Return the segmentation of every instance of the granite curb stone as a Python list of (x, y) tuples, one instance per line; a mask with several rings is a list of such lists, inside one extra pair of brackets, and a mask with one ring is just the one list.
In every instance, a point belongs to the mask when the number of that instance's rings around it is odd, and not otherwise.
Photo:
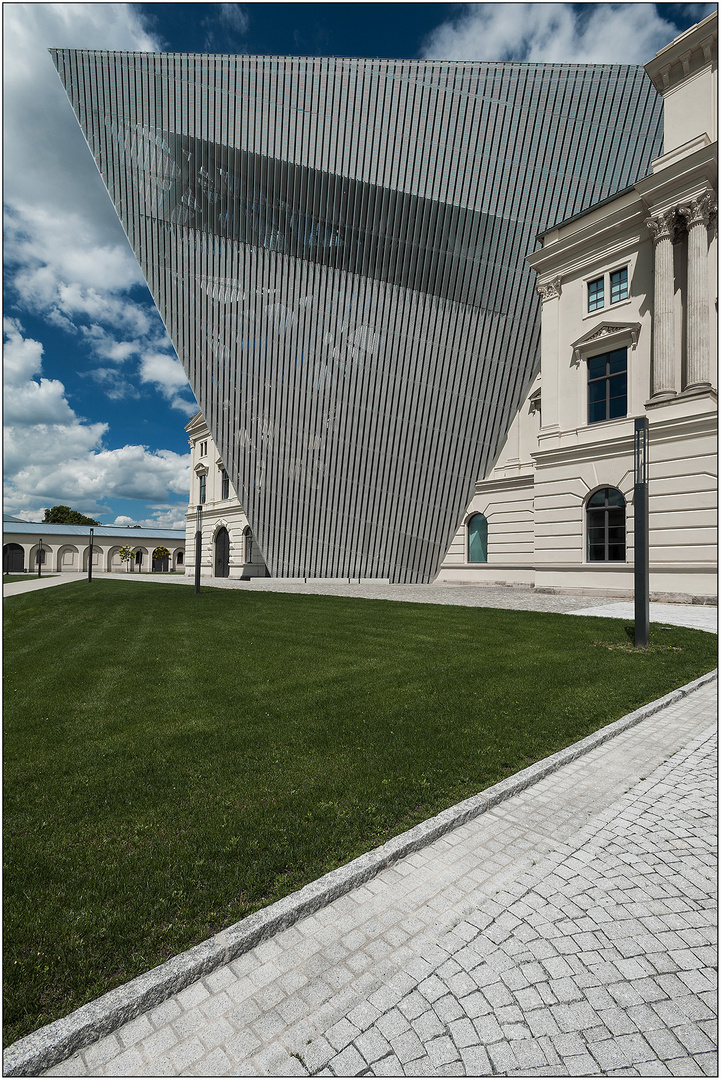
[(714, 670), (617, 720), (576, 743), (536, 763), (479, 794), (461, 802), (247, 918), (194, 947), (14, 1043), (3, 1052), (4, 1076), (32, 1076), (66, 1060), (69, 1056), (155, 1006), (279, 932), (375, 877), (378, 873), (509, 798), (610, 739), (716, 679)]

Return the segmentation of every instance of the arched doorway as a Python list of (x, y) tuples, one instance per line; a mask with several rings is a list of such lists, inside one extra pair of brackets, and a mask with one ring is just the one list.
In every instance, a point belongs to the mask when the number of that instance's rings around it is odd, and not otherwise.
[(9, 543), (4, 546), (3, 551), (3, 574), (23, 573), (25, 569), (24, 564), (24, 550), (22, 546), (16, 543)]
[(161, 546), (153, 551), (152, 566), (152, 572), (167, 572), (169, 569), (169, 560), (170, 554), (167, 548)]
[(225, 527), (221, 527), (217, 534), (215, 541), (215, 577), (229, 577), (229, 555), (230, 543), (228, 531)]

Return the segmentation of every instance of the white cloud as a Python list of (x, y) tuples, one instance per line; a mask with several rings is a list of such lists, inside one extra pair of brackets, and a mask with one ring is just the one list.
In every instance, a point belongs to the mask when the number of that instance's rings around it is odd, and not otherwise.
[(6, 341), (3, 353), (4, 380), (6, 389), (15, 386), (21, 386), (41, 370), (43, 348), (41, 343), (30, 339), (24, 339), (22, 335), (22, 327), (17, 319), (5, 318), (3, 322), (3, 329), (6, 336)]
[(189, 417), (197, 412), (197, 404), (182, 395), (181, 391), (188, 389), (188, 381), (182, 366), (176, 357), (165, 353), (154, 352), (143, 355), (140, 368), (140, 377), (143, 382), (150, 383), (157, 387), (171, 406), (183, 412)]
[[(662, 47), (678, 34), (674, 25), (662, 16), (663, 5), (627, 3), (613, 4), (492, 3), (466, 5), (458, 15), (443, 23), (430, 34), (424, 43), (421, 55), (428, 59), (593, 63), (645, 63)], [(712, 5), (698, 5), (698, 18), (703, 18), (713, 10)]]
[(124, 527), (138, 525), (147, 528), (185, 529), (186, 524), (184, 515), (177, 506), (152, 506), (151, 515), (143, 518), (131, 518), (127, 516), (118, 516), (112, 524)]
[(104, 511), (107, 500), (117, 498), (159, 501), (166, 507), (170, 495), (187, 496), (190, 483), (190, 455), (132, 444), (109, 450), (102, 445), (109, 426), (105, 423), (89, 423), (77, 416), (67, 400), (63, 383), (41, 377), (42, 344), (24, 336), (21, 324), (15, 319), (5, 319), (6, 344), (5, 357), (12, 376), (5, 396), (4, 461), (6, 482), (5, 505), (6, 512), (27, 515), (28, 520), (34, 520), (42, 507), (57, 504), (71, 504), (94, 517)]

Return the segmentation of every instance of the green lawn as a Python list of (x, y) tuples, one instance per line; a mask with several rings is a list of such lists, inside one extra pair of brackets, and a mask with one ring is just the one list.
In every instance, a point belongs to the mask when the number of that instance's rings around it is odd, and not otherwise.
[(654, 631), (649, 652), (632, 650), (623, 620), (342, 598), (204, 589), (198, 596), (185, 585), (160, 589), (101, 579), (11, 598), (5, 602), (5, 847), (5, 1038), (11, 1042), (426, 818), (714, 667), (716, 636), (678, 628)]

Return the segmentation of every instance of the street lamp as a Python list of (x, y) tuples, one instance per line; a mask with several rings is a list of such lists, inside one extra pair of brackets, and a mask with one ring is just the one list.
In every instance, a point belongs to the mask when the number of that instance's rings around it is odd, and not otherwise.
[(42, 577), (41, 576), (41, 568), (44, 555), (43, 546), (43, 542), (40, 538), (37, 555), (38, 573), (38, 578)]
[(91, 526), (89, 533), (89, 543), (88, 566), (88, 582), (92, 581), (93, 546), (94, 530)]
[(647, 648), (650, 642), (649, 588), (648, 460), (649, 421), (647, 417), (635, 418), (634, 447), (634, 603), (635, 612), (634, 643), (636, 648)]
[(199, 503), (196, 507), (196, 522), (195, 545), (195, 594), (199, 594), (200, 590), (200, 568), (202, 544), (202, 507)]

